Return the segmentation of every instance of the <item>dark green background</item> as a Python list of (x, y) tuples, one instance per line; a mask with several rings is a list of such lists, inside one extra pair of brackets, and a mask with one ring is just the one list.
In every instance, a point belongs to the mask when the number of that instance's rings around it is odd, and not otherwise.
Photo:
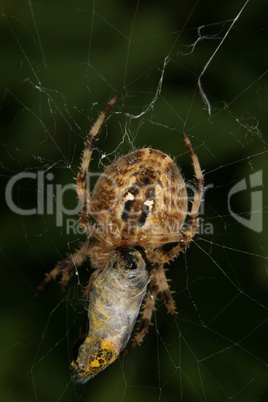
[[(74, 251), (84, 236), (67, 234), (64, 226), (56, 227), (55, 216), (39, 215), (22, 217), (11, 212), (2, 197), (1, 212), (1, 274), (0, 399), (7, 402), (52, 401), (187, 401), (268, 401), (267, 372), (267, 310), (264, 306), (267, 301), (267, 115), (268, 105), (267, 58), (268, 35), (267, 18), (268, 6), (266, 1), (250, 1), (213, 59), (201, 81), (212, 107), (212, 114), (210, 118), (196, 86), (198, 77), (243, 5), (243, 1), (235, 2), (187, 1), (50, 1), (40, 0), (36, 2), (16, 1), (1, 1), (1, 61), (0, 66), (1, 98), (1, 186), (3, 197), (6, 184), (16, 173), (43, 170), (54, 174), (53, 184), (70, 184), (76, 174), (85, 135), (109, 99), (119, 91), (121, 96), (103, 128), (91, 168), (94, 173), (103, 169), (98, 163), (101, 153), (111, 154), (102, 161), (106, 166), (117, 156), (139, 147), (151, 145), (175, 157), (188, 181), (193, 174), (189, 156), (180, 134), (183, 130), (189, 135), (205, 173), (206, 185), (212, 184), (205, 197), (204, 219), (213, 226), (213, 235), (204, 233), (197, 235), (186, 256), (181, 256), (172, 263), (168, 272), (179, 316), (176, 322), (166, 314), (165, 308), (160, 301), (150, 331), (141, 347), (119, 360), (84, 386), (76, 386), (70, 380), (71, 348), (85, 313), (81, 288), (73, 278), (67, 293), (64, 297), (57, 283), (52, 283), (34, 298), (35, 289), (44, 276), (67, 251)], [(263, 170), (263, 232), (257, 233), (236, 222), (229, 214), (227, 203), (228, 193), (234, 184), (261, 169)], [(24, 208), (36, 207), (36, 183), (32, 180), (24, 180), (15, 187), (14, 200)], [(250, 192), (245, 190), (232, 199), (233, 210), (249, 218)], [(162, 90), (153, 107), (137, 119), (132, 119), (129, 114), (137, 115), (145, 111), (154, 98), (162, 72), (165, 57), (170, 57), (164, 75)], [(188, 46), (198, 39), (197, 29), (203, 25), (205, 38), (198, 43), (192, 54)], [(81, 271), (80, 282), (85, 286), (90, 274), (90, 266)], [(64, 202), (71, 208), (76, 204), (75, 192), (71, 192)], [(118, 148), (126, 131), (128, 135)]]

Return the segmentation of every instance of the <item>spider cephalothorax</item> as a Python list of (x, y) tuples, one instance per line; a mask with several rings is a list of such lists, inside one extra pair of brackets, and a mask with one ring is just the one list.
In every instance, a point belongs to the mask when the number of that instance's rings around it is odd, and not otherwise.
[[(173, 160), (166, 154), (158, 150), (147, 148), (136, 150), (119, 158), (104, 171), (98, 180), (91, 196), (85, 188), (89, 165), (96, 137), (107, 113), (119, 96), (115, 96), (109, 103), (97, 120), (88, 135), (82, 157), (82, 162), (77, 178), (77, 193), (83, 205), (79, 221), (88, 238), (79, 250), (58, 263), (41, 284), (38, 291), (53, 278), (61, 274), (63, 291), (71, 277), (89, 256), (92, 267), (97, 269), (92, 275), (86, 290), (86, 295), (89, 300), (89, 308), (88, 312), (89, 330), (79, 348), (77, 357), (71, 365), (73, 379), (79, 382), (85, 382), (113, 362), (124, 349), (133, 329), (149, 281), (152, 283), (145, 299), (145, 306), (141, 314), (140, 327), (128, 351), (141, 342), (149, 327), (156, 297), (160, 293), (166, 305), (168, 312), (176, 316), (175, 305), (163, 268), (165, 263), (171, 260), (188, 247), (198, 228), (198, 214), (203, 192), (203, 176), (197, 157), (187, 136), (183, 134), (184, 140), (191, 154), (195, 175), (195, 184), (191, 209), (189, 213), (186, 186), (179, 169)], [(168, 251), (164, 251), (163, 246), (169, 243), (176, 244)], [(96, 222), (93, 226), (89, 223), (89, 215), (93, 216)], [(189, 215), (186, 228), (185, 219)]]

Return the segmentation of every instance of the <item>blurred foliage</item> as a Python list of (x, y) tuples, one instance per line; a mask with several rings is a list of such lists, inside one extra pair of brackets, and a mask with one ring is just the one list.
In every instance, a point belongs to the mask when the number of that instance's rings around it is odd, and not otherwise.
[[(267, 62), (267, 21), (268, 3), (263, 1), (214, 3), (204, 0), (195, 2), (169, 1), (56, 1), (41, 0), (37, 2), (1, 2), (1, 43), (1, 187), (4, 193), (8, 181), (17, 173), (42, 171), (53, 174), (53, 180), (45, 183), (45, 198), (49, 193), (47, 184), (53, 185), (52, 194), (58, 184), (63, 186), (74, 182), (85, 135), (109, 99), (119, 91), (121, 96), (103, 127), (91, 167), (92, 172), (100, 171), (118, 156), (135, 148), (150, 145), (175, 157), (188, 181), (193, 174), (189, 155), (180, 135), (183, 130), (189, 135), (204, 169), (207, 188), (204, 209), (204, 223), (212, 225), (213, 233), (206, 233), (204, 227), (185, 256), (181, 256), (172, 263), (168, 273), (179, 313), (177, 321), (166, 315), (165, 307), (159, 302), (152, 326), (142, 346), (115, 363), (83, 387), (77, 386), (70, 381), (71, 348), (85, 313), (81, 286), (73, 279), (65, 297), (56, 283), (50, 284), (38, 297), (34, 297), (36, 286), (57, 261), (76, 248), (85, 236), (66, 232), (66, 217), (61, 228), (56, 226), (57, 199), (54, 194), (52, 201), (55, 214), (21, 216), (11, 212), (3, 198), (1, 205), (1, 332), (0, 399), (7, 402), (52, 401), (170, 401), (175, 399), (182, 401), (218, 401), (233, 400), (237, 402), (268, 400), (266, 360), (267, 344), (265, 297), (267, 290), (267, 164), (268, 99)], [(263, 170), (263, 231), (257, 233), (241, 225), (231, 217), (227, 202), (229, 192), (234, 184), (259, 170)], [(29, 178), (17, 183), (13, 196), (16, 204), (24, 208), (36, 208), (37, 181)], [(213, 113), (209, 116), (197, 87), (198, 78), (244, 3), (245, 8), (202, 76), (203, 89), (211, 104)], [(234, 198), (233, 210), (246, 216), (251, 207), (249, 193), (242, 192)], [(76, 206), (76, 193), (69, 190), (64, 197), (64, 205), (70, 209)], [(80, 282), (85, 286), (91, 271), (88, 265), (81, 271)], [(202, 40), (198, 41), (198, 29), (201, 25)], [(162, 75), (162, 87), (158, 87)]]

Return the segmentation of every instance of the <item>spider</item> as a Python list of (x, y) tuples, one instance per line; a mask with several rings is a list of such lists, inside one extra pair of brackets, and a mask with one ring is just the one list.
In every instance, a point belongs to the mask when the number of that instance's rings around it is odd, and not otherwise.
[[(91, 195), (86, 188), (86, 183), (90, 161), (97, 135), (108, 112), (117, 100), (118, 95), (111, 100), (95, 122), (87, 137), (77, 178), (77, 194), (82, 203), (82, 207), (79, 222), (87, 237), (86, 242), (73, 254), (68, 256), (57, 264), (38, 287), (37, 291), (41, 290), (45, 284), (61, 275), (61, 283), (63, 293), (71, 277), (89, 257), (92, 267), (96, 269), (91, 276), (85, 293), (89, 303), (88, 317), (89, 321), (88, 327), (82, 335), (76, 346), (77, 356), (71, 364), (72, 378), (78, 382), (85, 382), (114, 361), (120, 353), (125, 353), (142, 342), (150, 324), (156, 298), (160, 294), (166, 306), (168, 313), (176, 317), (176, 308), (163, 267), (188, 247), (198, 228), (198, 215), (203, 192), (204, 182), (198, 159), (187, 136), (183, 134), (184, 141), (190, 152), (195, 174), (195, 182), (191, 209), (188, 213), (188, 200), (186, 186), (179, 168), (169, 156), (159, 150), (148, 148), (139, 149), (119, 158), (106, 169), (99, 178)], [(137, 332), (131, 345), (125, 349), (140, 310), (144, 296), (145, 300)], [(90, 224), (90, 215), (96, 220), (95, 224)], [(169, 251), (163, 247), (170, 243)], [(187, 213), (189, 217), (185, 224)], [(152, 283), (147, 291), (147, 285)]]

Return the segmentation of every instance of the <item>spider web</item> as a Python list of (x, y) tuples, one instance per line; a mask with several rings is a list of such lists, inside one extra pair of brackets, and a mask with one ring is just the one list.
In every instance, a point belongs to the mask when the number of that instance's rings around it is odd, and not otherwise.
[[(267, 93), (267, 4), (260, 1), (242, 1), (219, 6), (207, 1), (186, 2), (102, 1), (56, 2), (40, 0), (36, 2), (3, 3), (1, 18), (2, 42), (1, 75), (1, 177), (3, 190), (1, 244), (1, 380), (0, 393), (2, 401), (137, 401), (169, 401), (175, 398), (180, 401), (268, 401), (267, 376), (267, 220)], [(85, 238), (76, 225), (77, 200), (73, 185), (85, 135), (109, 99), (118, 91), (121, 96), (103, 126), (91, 166), (93, 174), (90, 186), (94, 184), (94, 177), (119, 156), (136, 148), (150, 145), (176, 158), (189, 185), (193, 176), (191, 160), (180, 134), (183, 130), (189, 136), (204, 170), (206, 187), (199, 231), (186, 254), (178, 257), (169, 267), (167, 274), (179, 314), (177, 321), (168, 315), (162, 302), (158, 301), (152, 325), (142, 345), (113, 364), (84, 386), (74, 385), (70, 379), (71, 348), (86, 312), (82, 291), (92, 271), (86, 265), (71, 282), (65, 296), (56, 283), (50, 284), (38, 297), (34, 297), (35, 288), (46, 273), (68, 252), (73, 252)], [(26, 216), (11, 209), (6, 189), (17, 176), (11, 191), (13, 204), (22, 210), (34, 210)]]

